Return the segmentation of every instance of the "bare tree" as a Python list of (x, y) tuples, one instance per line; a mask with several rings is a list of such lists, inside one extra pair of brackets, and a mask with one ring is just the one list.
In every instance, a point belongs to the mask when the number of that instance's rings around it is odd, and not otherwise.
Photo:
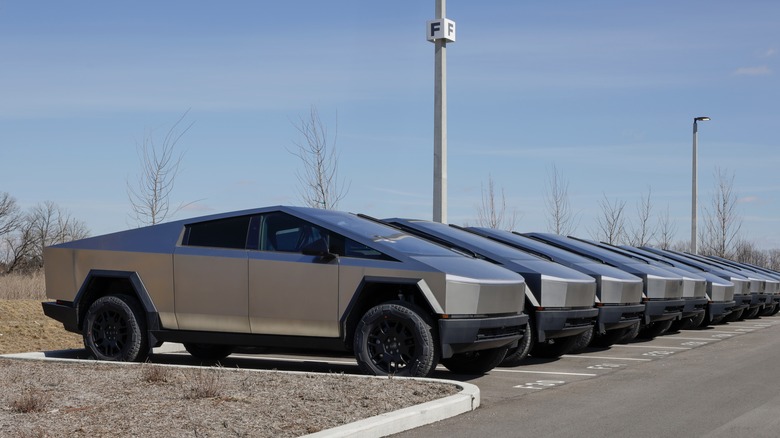
[(489, 175), (487, 190), (481, 185), (481, 204), (478, 208), (477, 225), (483, 227), (498, 229), (513, 230), (516, 226), (518, 214), (515, 210), (508, 214), (507, 210), (505, 194), (502, 187), (499, 201), (496, 196), (495, 185), (491, 175)]
[(20, 217), (18, 206), (15, 199), (6, 192), (0, 192), (0, 237), (1, 237), (15, 230), (18, 225)]
[(705, 207), (705, 215), (704, 228), (701, 240), (701, 253), (728, 258), (732, 259), (738, 242), (742, 224), (742, 220), (737, 213), (737, 196), (734, 192), (734, 175), (728, 176), (724, 170), (717, 168), (715, 172), (716, 186), (710, 207)]
[(780, 270), (780, 249), (773, 249), (768, 251), (767, 258), (767, 263), (766, 267), (776, 271)]
[(545, 188), (545, 202), (547, 213), (547, 217), (548, 231), (561, 235), (570, 235), (576, 232), (575, 214), (572, 211), (569, 199), (568, 192), (569, 183), (561, 177), (555, 165), (553, 165), (551, 172), (548, 173), (548, 187)]
[(670, 218), (669, 208), (668, 204), (666, 209), (663, 213), (659, 215), (656, 236), (656, 246), (662, 249), (670, 249), (673, 245), (673, 240), (676, 233), (676, 228)]
[(320, 117), (316, 106), (312, 105), (308, 117), (300, 117), (298, 122), (295, 126), (302, 139), (294, 142), (296, 149), (290, 152), (301, 160), (304, 170), (296, 172), (299, 183), (299, 192), (303, 203), (310, 207), (325, 209), (335, 209), (348, 192), (348, 186), (346, 190), (338, 177), (338, 155), (336, 149), (336, 132), (330, 140), (327, 130)]
[(598, 202), (601, 209), (601, 216), (598, 217), (596, 223), (596, 229), (591, 231), (591, 235), (594, 239), (611, 244), (619, 244), (623, 242), (626, 233), (625, 228), (625, 219), (624, 215), (625, 201), (616, 200), (612, 204), (605, 194), (603, 199)]
[(70, 213), (50, 201), (46, 201), (33, 207), (23, 216), (15, 233), (5, 238), (6, 258), (6, 268), (7, 272), (22, 270), (34, 270), (43, 267), (43, 251), (44, 247), (79, 239), (87, 237), (89, 233), (85, 223), (72, 217)]
[(181, 204), (171, 211), (170, 197), (173, 190), (176, 178), (179, 173), (184, 152), (177, 154), (175, 150), (178, 143), (186, 132), (192, 127), (193, 123), (181, 127), (188, 110), (175, 122), (162, 139), (161, 143), (155, 141), (154, 134), (151, 130), (137, 147), (137, 151), (141, 166), (140, 174), (134, 184), (127, 180), (127, 193), (131, 206), (131, 218), (139, 225), (153, 225), (164, 221), (170, 214), (174, 214), (187, 204)]
[(691, 247), (691, 243), (690, 241), (686, 241), (682, 240), (684, 241), (677, 241), (672, 244), (670, 248), (671, 250), (686, 253), (684, 252), (689, 252)]
[(631, 230), (627, 237), (628, 244), (635, 247), (648, 245), (652, 239), (654, 239), (657, 233), (657, 226), (651, 225), (652, 210), (651, 193), (651, 189), (649, 188), (646, 196), (643, 196), (636, 207), (637, 215), (637, 222), (631, 224)]
[(760, 266), (766, 266), (769, 260), (768, 253), (759, 249), (754, 243), (746, 240), (741, 240), (735, 245), (734, 260), (735, 260), (741, 263), (747, 263)]

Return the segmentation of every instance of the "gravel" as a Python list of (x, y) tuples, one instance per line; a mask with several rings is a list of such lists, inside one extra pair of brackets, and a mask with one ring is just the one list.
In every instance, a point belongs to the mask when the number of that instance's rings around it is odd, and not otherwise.
[(219, 368), (197, 368), (152, 364), (81, 363), (55, 362), (0, 358), (0, 380), (4, 383), (0, 396), (0, 437), (114, 436), (219, 437), (296, 437), (335, 427), (373, 416), (448, 396), (459, 391), (454, 385), (394, 378), (372, 378), (342, 374), (311, 374)]
[[(295, 437), (339, 426), (362, 419), (458, 393), (459, 389), (452, 385), (395, 378), (371, 378), (340, 373), (311, 374), (229, 368), (188, 368), (174, 365), (22, 360), (0, 357), (0, 437), (116, 436), (165, 437)], [(39, 300), (0, 300), (0, 354), (83, 348), (80, 336), (65, 331), (59, 323), (43, 316)]]

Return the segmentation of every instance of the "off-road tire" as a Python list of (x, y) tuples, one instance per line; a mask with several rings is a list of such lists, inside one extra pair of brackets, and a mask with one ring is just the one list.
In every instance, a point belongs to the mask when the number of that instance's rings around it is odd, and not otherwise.
[(703, 312), (692, 317), (684, 318), (680, 320), (673, 321), (669, 330), (668, 331), (676, 331), (693, 329), (697, 328), (701, 325), (705, 318), (707, 312)]
[(557, 358), (570, 352), (573, 348), (577, 340), (578, 336), (568, 336), (566, 337), (550, 339), (544, 342), (536, 342), (531, 349), (530, 355), (539, 358)]
[(148, 337), (146, 329), (146, 320), (139, 304), (135, 298), (125, 295), (109, 295), (97, 299), (90, 306), (86, 313), (82, 331), (85, 347), (96, 359), (110, 361), (139, 362), (144, 361), (148, 355)]
[(584, 332), (576, 336), (576, 340), (572, 348), (569, 353), (579, 353), (586, 349), (590, 345), (593, 340), (595, 331), (595, 327), (591, 327), (591, 328)]
[(235, 348), (230, 345), (198, 344), (185, 343), (184, 346), (188, 353), (197, 359), (204, 361), (218, 361), (227, 357), (232, 354)]
[(743, 313), (741, 319), (753, 319), (757, 318), (761, 308), (760, 307), (756, 307), (752, 309), (746, 309)]
[(500, 364), (501, 367), (514, 367), (519, 365), (527, 358), (535, 339), (535, 334), (533, 326), (530, 321), (526, 325), (523, 338), (520, 339), (517, 347), (511, 348), (508, 350), (504, 358)]
[(637, 322), (637, 323), (631, 326), (627, 329), (625, 333), (617, 342), (620, 343), (628, 343), (636, 339), (640, 331), (642, 325), (641, 322)]
[(639, 331), (638, 336), (639, 337), (647, 339), (651, 339), (661, 335), (667, 332), (672, 325), (673, 321), (671, 320), (667, 320), (663, 321), (659, 321), (653, 322), (645, 326)]
[(691, 319), (691, 322), (689, 326), (689, 329), (694, 329), (706, 327), (707, 325), (709, 325), (704, 323), (705, 319), (708, 316), (706, 312), (702, 312), (702, 313)]
[(381, 304), (371, 308), (364, 314), (357, 325), (353, 342), (353, 346), (358, 365), (363, 372), (374, 375), (389, 375), (413, 377), (424, 377), (430, 375), (436, 367), (440, 356), (437, 338), (433, 325), (425, 313), (409, 303), (398, 301)]
[(501, 364), (509, 348), (507, 347), (502, 347), (457, 354), (449, 358), (441, 359), (441, 364), (445, 366), (448, 370), (454, 373), (463, 374), (481, 375), (486, 373)]
[(722, 322), (726, 323), (729, 322), (733, 322), (739, 320), (742, 316), (745, 310), (744, 308), (736, 311), (734, 311), (723, 317)]
[(616, 343), (621, 341), (624, 336), (631, 330), (633, 326), (618, 328), (616, 329), (608, 330), (603, 334), (598, 333), (594, 333), (594, 337), (591, 341), (591, 346), (602, 348), (608, 347)]

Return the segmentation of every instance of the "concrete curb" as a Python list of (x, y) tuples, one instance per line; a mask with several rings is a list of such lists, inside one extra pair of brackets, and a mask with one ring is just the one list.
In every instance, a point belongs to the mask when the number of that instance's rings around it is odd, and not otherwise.
[(472, 411), (480, 406), (480, 389), (475, 385), (462, 382), (438, 379), (410, 378), (416, 380), (452, 384), (461, 388), (461, 392), (448, 397), (376, 416), (334, 428), (307, 435), (308, 438), (382, 437), (412, 429)]
[[(462, 389), (459, 393), (451, 396), (379, 415), (304, 436), (310, 438), (383, 437), (439, 421), (475, 410), (480, 404), (480, 389), (475, 385), (463, 382), (442, 379), (394, 377), (397, 379), (407, 379), (452, 385)], [(96, 363), (96, 360), (78, 359), (72, 358), (73, 353), (81, 350), (63, 350), (61, 351), (35, 352), (0, 355), (1, 358), (28, 360), (44, 360), (77, 363)], [(317, 375), (317, 373), (272, 370), (257, 370), (243, 368), (234, 371), (239, 372), (280, 373), (306, 375)], [(161, 348), (153, 351), (158, 354), (183, 351), (180, 344), (165, 345)], [(100, 362), (106, 364), (113, 364), (121, 366), (140, 366), (140, 363), (117, 362)], [(154, 364), (162, 366), (182, 368), (201, 368), (196, 366), (180, 365)], [(363, 378), (386, 379), (386, 377), (351, 375), (355, 378)]]

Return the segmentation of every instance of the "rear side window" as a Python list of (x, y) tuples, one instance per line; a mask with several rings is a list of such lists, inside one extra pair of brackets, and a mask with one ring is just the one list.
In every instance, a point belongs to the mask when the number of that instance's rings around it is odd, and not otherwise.
[(198, 223), (188, 225), (186, 228), (183, 244), (189, 246), (212, 247), (234, 249), (245, 249), (250, 221), (250, 216), (243, 216)]

